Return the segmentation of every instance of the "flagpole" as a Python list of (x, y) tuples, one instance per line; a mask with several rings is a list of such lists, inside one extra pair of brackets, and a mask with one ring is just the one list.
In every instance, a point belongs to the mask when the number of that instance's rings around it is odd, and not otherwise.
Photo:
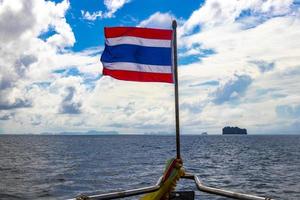
[(175, 102), (175, 112), (176, 130), (176, 145), (177, 159), (181, 159), (180, 152), (180, 134), (179, 115), (179, 107), (178, 88), (178, 82), (177, 57), (177, 36), (176, 32), (177, 24), (176, 20), (173, 20), (172, 24), (173, 32), (173, 62), (174, 72), (174, 76)]

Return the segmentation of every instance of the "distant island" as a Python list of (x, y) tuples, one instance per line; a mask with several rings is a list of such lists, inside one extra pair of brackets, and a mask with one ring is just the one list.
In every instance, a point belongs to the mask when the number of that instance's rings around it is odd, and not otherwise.
[(55, 132), (57, 133), (47, 132), (41, 133), (41, 135), (116, 135), (120, 134), (116, 131), (104, 131), (88, 130), (90, 131), (82, 132)]
[(247, 129), (242, 129), (238, 127), (224, 127), (222, 130), (222, 134), (225, 135), (247, 135)]
[(201, 135), (208, 135), (208, 133), (206, 132), (202, 132)]
[(173, 133), (169, 132), (157, 131), (159, 132), (145, 132), (144, 135), (173, 135)]

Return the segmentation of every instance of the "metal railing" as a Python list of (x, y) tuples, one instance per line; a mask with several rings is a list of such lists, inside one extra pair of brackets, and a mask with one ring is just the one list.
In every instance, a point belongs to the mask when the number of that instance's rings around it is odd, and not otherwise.
[[(85, 195), (81, 195), (75, 198), (68, 200), (104, 200), (122, 198), (153, 192), (159, 190), (162, 185), (162, 177), (160, 177), (156, 184), (152, 186), (134, 189), (108, 193), (102, 194)], [(236, 192), (231, 191), (223, 189), (220, 189), (203, 185), (199, 178), (195, 175), (191, 174), (187, 174), (184, 176), (180, 178), (182, 178), (194, 180), (196, 185), (199, 190), (208, 193), (218, 195), (235, 199), (244, 200), (273, 200), (273, 199), (266, 197), (262, 197)]]
[(195, 181), (196, 185), (199, 190), (204, 192), (213, 194), (227, 197), (235, 199), (244, 200), (272, 200), (271, 198), (265, 197), (261, 197), (253, 195), (246, 194), (237, 192), (230, 191), (228, 190), (215, 188), (203, 185), (199, 178), (195, 175), (189, 174), (187, 174), (181, 178), (192, 179)]
[(134, 196), (147, 193), (154, 192), (160, 189), (161, 185), (162, 177), (160, 177), (156, 184), (152, 186), (134, 189), (121, 191), (117, 192), (106, 193), (102, 194), (86, 195), (84, 194), (72, 199), (68, 199), (71, 200), (105, 200), (112, 199), (123, 198), (131, 196)]

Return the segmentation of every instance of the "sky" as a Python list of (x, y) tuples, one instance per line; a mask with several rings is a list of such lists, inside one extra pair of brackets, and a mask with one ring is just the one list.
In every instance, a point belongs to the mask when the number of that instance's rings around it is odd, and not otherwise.
[(64, 132), (83, 132), (91, 130), (106, 131), (117, 131), (122, 134), (175, 133), (174, 94), (174, 85), (165, 83), (145, 83), (121, 81), (102, 75), (102, 66), (100, 59), (104, 44), (103, 27), (108, 26), (133, 26), (170, 29), (172, 20), (176, 19), (178, 23), (178, 41), (180, 124), (182, 134), (199, 134), (204, 131), (210, 134), (221, 134), (223, 126), (237, 126), (247, 129), (249, 134), (300, 134), (300, 0), (282, 0), (184, 0), (147, 0), (93, 0), (85, 1), (65, 0), (61, 1), (27, 0), (0, 0), (0, 134), (32, 134)]

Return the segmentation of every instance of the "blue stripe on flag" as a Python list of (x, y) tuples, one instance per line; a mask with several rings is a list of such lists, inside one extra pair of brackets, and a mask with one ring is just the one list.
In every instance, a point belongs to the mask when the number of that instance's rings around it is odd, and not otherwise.
[(161, 47), (148, 47), (136, 45), (122, 44), (123, 45), (110, 46), (106, 45), (101, 57), (101, 61), (110, 63), (117, 62), (127, 62), (143, 64), (156, 65), (166, 66), (170, 66), (172, 65), (171, 58), (171, 48)]

